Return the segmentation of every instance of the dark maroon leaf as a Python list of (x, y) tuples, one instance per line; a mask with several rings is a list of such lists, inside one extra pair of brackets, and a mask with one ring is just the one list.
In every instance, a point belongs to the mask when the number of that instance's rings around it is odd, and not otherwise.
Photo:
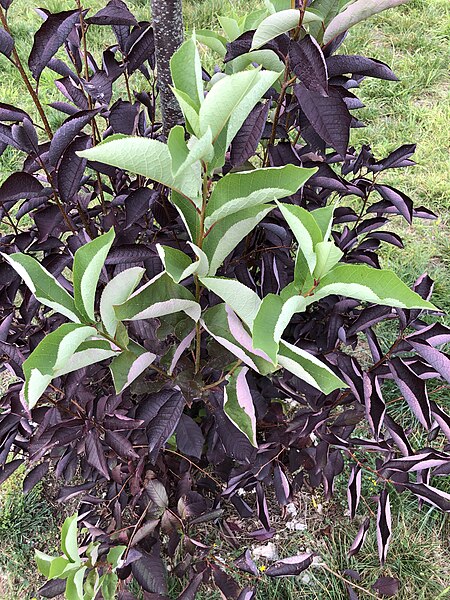
[(408, 145), (403, 145), (389, 154), (386, 158), (374, 163), (370, 168), (370, 169), (374, 171), (378, 171), (391, 168), (395, 168), (416, 164), (412, 161), (408, 159), (415, 153), (416, 149), (416, 144), (406, 144)]
[(12, 174), (4, 181), (0, 187), (0, 204), (6, 203), (10, 205), (10, 206), (21, 199), (34, 197), (40, 195), (44, 189), (41, 183), (33, 176), (25, 172), (18, 171)]
[(375, 376), (364, 373), (364, 398), (367, 418), (376, 439), (379, 439), (381, 427), (383, 423), (386, 407), (381, 391), (380, 385), (377, 377)]
[(400, 581), (396, 578), (387, 576), (385, 577), (379, 577), (376, 581), (371, 587), (380, 594), (385, 597), (392, 597), (396, 596), (400, 588)]
[(160, 555), (159, 544), (155, 544), (150, 553), (142, 551), (142, 557), (132, 563), (132, 572), (137, 581), (147, 592), (164, 595), (167, 594), (166, 571), (165, 567)]
[(159, 196), (159, 192), (157, 190), (153, 190), (147, 187), (142, 187), (135, 190), (126, 198), (125, 203), (126, 219), (125, 223), (126, 227), (130, 227), (139, 221), (142, 217), (148, 213), (152, 205)]
[(243, 124), (241, 128), (233, 140), (231, 147), (230, 160), (230, 164), (234, 167), (240, 166), (253, 156), (257, 148), (262, 136), (269, 112), (270, 106), (270, 101), (263, 104), (258, 104), (251, 112)]
[(137, 25), (137, 21), (126, 5), (122, 0), (110, 0), (105, 7), (100, 10), (93, 16), (85, 20), (87, 23), (97, 25)]
[(395, 422), (390, 416), (386, 414), (384, 420), (385, 425), (392, 437), (394, 441), (397, 445), (404, 456), (407, 456), (413, 453), (413, 451), (411, 447), (407, 437), (402, 427)]
[(300, 555), (294, 556), (278, 561), (265, 570), (265, 574), (272, 577), (297, 576), (311, 565), (313, 561), (314, 554), (310, 553), (305, 553)]
[(292, 500), (291, 494), (291, 490), (289, 482), (285, 474), (280, 465), (276, 465), (274, 468), (274, 481), (275, 491), (277, 498), (278, 502), (283, 506), (287, 505)]
[(142, 66), (145, 61), (154, 59), (155, 46), (153, 30), (150, 24), (147, 24), (143, 27), (137, 27), (127, 41), (127, 49), (126, 47), (128, 63), (127, 69), (130, 74)]
[(148, 448), (150, 460), (154, 463), (160, 450), (167, 440), (173, 433), (177, 426), (183, 411), (185, 403), (184, 398), (180, 392), (174, 392), (171, 396), (160, 409), (157, 414), (151, 422), (148, 428)]
[(196, 595), (199, 588), (203, 580), (203, 573), (199, 573), (194, 576), (191, 580), (188, 585), (178, 597), (177, 600), (195, 600)]
[(370, 523), (370, 519), (368, 516), (362, 523), (352, 544), (348, 552), (348, 556), (350, 557), (358, 553), (365, 541), (369, 527)]
[(68, 117), (55, 133), (51, 141), (48, 156), (48, 160), (52, 165), (56, 166), (60, 158), (68, 146), (72, 141), (81, 131), (94, 117), (98, 112), (98, 110), (87, 110), (85, 111), (80, 111), (73, 115)]
[(28, 64), (33, 77), (38, 80), (43, 70), (60, 47), (65, 42), (74, 26), (79, 22), (80, 16), (78, 10), (71, 10), (50, 14), (35, 34), (33, 46), (29, 57)]
[(178, 450), (184, 454), (200, 459), (203, 449), (204, 441), (204, 437), (200, 428), (194, 420), (189, 416), (183, 413), (175, 431), (176, 435)]
[(126, 437), (119, 433), (114, 431), (106, 431), (105, 436), (105, 442), (120, 456), (127, 459), (132, 459), (139, 458), (139, 455), (135, 451), (130, 441)]
[(328, 79), (327, 66), (321, 48), (315, 39), (311, 35), (306, 35), (302, 40), (291, 43), (289, 50), (289, 57), (291, 69), (301, 82), (309, 91), (317, 93), (323, 96), (328, 96)]
[(123, 101), (120, 99), (111, 106), (109, 117), (109, 121), (114, 133), (122, 133), (128, 135), (132, 135), (135, 131), (137, 126), (139, 113), (139, 103), (132, 104), (129, 102)]
[(394, 81), (398, 81), (398, 79), (389, 67), (384, 63), (375, 59), (372, 59), (361, 56), (351, 55), (335, 55), (327, 58), (326, 65), (327, 63), (329, 77), (333, 77), (345, 74), (356, 74), (388, 80)]
[(30, 116), (26, 112), (19, 108), (11, 105), (0, 102), (0, 121), (7, 121), (22, 122), (25, 118)]
[(10, 34), (2, 28), (0, 28), (0, 53), (4, 55), (9, 58), (11, 54), (14, 47), (14, 40)]
[(362, 472), (361, 468), (357, 465), (353, 465), (351, 471), (347, 488), (347, 494), (348, 502), (350, 513), (350, 517), (354, 519), (361, 495), (361, 486)]
[(226, 573), (216, 565), (212, 565), (212, 572), (215, 585), (219, 588), (224, 598), (228, 600), (237, 600), (240, 593), (240, 588), (236, 581), (232, 577)]
[(346, 589), (348, 594), (348, 600), (359, 600), (359, 599), (356, 593), (352, 587), (348, 584), (345, 584)]
[(294, 91), (299, 103), (301, 109), (304, 113), (315, 132), (328, 144), (336, 150), (341, 156), (345, 156), (348, 145), (351, 120), (351, 116), (344, 102), (339, 95), (324, 96), (319, 93), (308, 90), (303, 84), (299, 83), (294, 86)]
[(20, 465), (24, 462), (23, 459), (14, 459), (7, 463), (2, 467), (0, 469), (0, 485), (4, 483)]
[(426, 502), (436, 507), (445, 512), (450, 512), (450, 494), (424, 483), (404, 483), (401, 485), (408, 489), (417, 496)]
[(255, 562), (252, 559), (250, 550), (246, 549), (244, 553), (234, 561), (233, 565), (242, 571), (249, 573), (255, 576), (259, 576), (259, 572)]
[(374, 188), (382, 197), (386, 201), (392, 204), (407, 221), (408, 223), (412, 223), (413, 211), (413, 203), (411, 199), (402, 192), (388, 185), (375, 185)]
[(264, 491), (262, 486), (259, 482), (256, 487), (257, 511), (259, 519), (266, 530), (269, 531), (270, 529), (270, 524), (268, 508), (266, 499)]
[(426, 343), (422, 343), (419, 341), (414, 341), (408, 340), (409, 342), (416, 352), (426, 360), (428, 364), (432, 366), (446, 381), (450, 382), (450, 358), (444, 353)]
[(392, 529), (390, 503), (389, 494), (385, 488), (380, 494), (378, 502), (377, 521), (377, 539), (379, 559), (381, 564), (384, 565), (390, 542)]
[(389, 361), (389, 366), (395, 381), (408, 404), (415, 415), (422, 425), (427, 429), (431, 429), (431, 410), (426, 387), (425, 381), (419, 377), (405, 364), (403, 360), (398, 357), (394, 357)]
[(256, 594), (256, 590), (252, 588), (248, 587), (247, 587), (242, 590), (237, 599), (238, 600), (252, 600), (254, 599)]
[(65, 202), (71, 201), (78, 192), (87, 162), (87, 160), (78, 156), (77, 152), (85, 149), (89, 147), (91, 142), (90, 137), (86, 136), (76, 138), (71, 142), (62, 155), (57, 174), (57, 181), (58, 189), (61, 199)]
[(65, 77), (65, 78), (55, 81), (55, 85), (67, 99), (73, 102), (79, 109), (84, 110), (88, 110), (88, 101), (83, 91), (74, 85), (69, 77)]
[(85, 442), (86, 458), (89, 464), (97, 470), (102, 475), (107, 479), (110, 479), (110, 477), (106, 461), (104, 449), (95, 430), (90, 430), (86, 436)]
[(105, 70), (99, 70), (87, 81), (82, 81), (83, 88), (86, 92), (93, 100), (98, 102), (99, 104), (106, 105), (110, 102), (112, 95), (112, 90), (113, 78), (108, 75)]
[(66, 581), (63, 579), (55, 579), (47, 582), (41, 587), (39, 589), (37, 592), (39, 595), (50, 599), (59, 596), (64, 593), (66, 585)]
[(47, 474), (49, 467), (48, 462), (43, 462), (31, 470), (26, 476), (23, 482), (23, 493), (27, 494), (28, 492), (32, 490), (35, 485)]

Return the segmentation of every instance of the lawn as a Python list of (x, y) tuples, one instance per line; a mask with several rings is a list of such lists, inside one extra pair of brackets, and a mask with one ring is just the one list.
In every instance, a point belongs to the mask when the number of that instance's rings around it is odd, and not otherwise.
[[(353, 29), (347, 39), (343, 51), (372, 57), (389, 64), (400, 79), (397, 83), (369, 79), (361, 85), (358, 95), (367, 106), (358, 114), (368, 127), (353, 131), (352, 145), (370, 144), (376, 155), (383, 156), (401, 144), (417, 142), (417, 166), (411, 169), (392, 171), (384, 180), (407, 193), (417, 205), (422, 204), (438, 213), (437, 221), (418, 221), (409, 226), (398, 223), (397, 227), (406, 242), (404, 251), (391, 247), (383, 249), (383, 265), (391, 268), (410, 284), (426, 270), (436, 281), (434, 302), (443, 309), (450, 312), (450, 74), (450, 3), (446, 0), (412, 0), (409, 4), (387, 12)], [(416, 502), (402, 495), (393, 495), (393, 539), (385, 569), (380, 569), (377, 556), (375, 529), (371, 528), (366, 545), (357, 557), (346, 559), (346, 553), (360, 521), (350, 524), (346, 516), (346, 481), (342, 480), (333, 501), (327, 503), (320, 497), (301, 496), (297, 503), (304, 530), (292, 532), (281, 517), (278, 524), (279, 532), (274, 542), (281, 555), (293, 554), (309, 547), (320, 554), (331, 572), (317, 566), (308, 571), (306, 576), (274, 583), (259, 590), (258, 600), (342, 600), (346, 594), (344, 584), (336, 573), (343, 573), (345, 569), (355, 569), (363, 576), (358, 585), (371, 593), (358, 590), (360, 598), (376, 597), (369, 587), (380, 574), (398, 576), (402, 582), (402, 589), (397, 597), (401, 600), (433, 600), (450, 597), (449, 519), (428, 508), (418, 509)], [(33, 569), (27, 568), (21, 578), (22, 565), (30, 561), (30, 547), (23, 540), (27, 539), (29, 522), (18, 517), (24, 510), (19, 490), (13, 485), (0, 495), (0, 543), (7, 548), (4, 561), (0, 561), (0, 595), (3, 600), (32, 598)], [(206, 0), (184, 0), (186, 28), (218, 28), (217, 14), (240, 14), (258, 6), (258, 2)], [(32, 43), (32, 36), (41, 23), (30, 0), (14, 0), (9, 11), (10, 26), (15, 36), (19, 55), (26, 56)], [(35, 115), (34, 107), (25, 94), (22, 83), (3, 55), (0, 59), (0, 101), (19, 106)], [(62, 98), (53, 84), (55, 74), (46, 68), (40, 82), (41, 96), (46, 104)], [(46, 497), (38, 490), (34, 502), (41, 519), (56, 539), (57, 529), (53, 515), (45, 510)], [(20, 164), (18, 155), (9, 148), (0, 159), (0, 182)], [(99, 57), (105, 47), (114, 41), (107, 28), (96, 28), (97, 37), (90, 40)], [(62, 0), (44, 0), (42, 6), (52, 11), (72, 9), (74, 4)], [(143, 20), (149, 18), (147, 1), (129, 1), (129, 7)], [(393, 397), (391, 401), (400, 419), (411, 419), (402, 402)], [(368, 479), (362, 492), (372, 511), (370, 497), (376, 493), (376, 485)], [(441, 403), (450, 409), (450, 393), (439, 388), (435, 393)], [(61, 114), (47, 107), (48, 120), (54, 128), (61, 120)], [(217, 551), (225, 561), (235, 555), (226, 545), (220, 545)], [(91, 3), (93, 13), (105, 3), (100, 0)], [(8, 522), (13, 527), (14, 536), (8, 538)], [(202, 599), (214, 600), (217, 596), (209, 592)], [(412, 437), (419, 435), (412, 422)], [(30, 541), (38, 543), (35, 535)]]

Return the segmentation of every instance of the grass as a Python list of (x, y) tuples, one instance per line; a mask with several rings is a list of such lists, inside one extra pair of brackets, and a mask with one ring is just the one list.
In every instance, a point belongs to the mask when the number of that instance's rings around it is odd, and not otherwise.
[[(353, 131), (352, 144), (357, 147), (364, 143), (371, 144), (376, 155), (382, 157), (401, 144), (417, 142), (416, 168), (387, 172), (383, 181), (405, 191), (418, 205), (422, 204), (438, 213), (438, 221), (416, 221), (409, 227), (398, 218), (396, 228), (406, 241), (404, 251), (385, 245), (382, 251), (382, 265), (394, 269), (409, 285), (426, 270), (436, 282), (433, 302), (450, 313), (450, 156), (449, 151), (450, 127), (450, 5), (447, 0), (411, 0), (407, 5), (386, 12), (354, 28), (345, 43), (343, 51), (373, 57), (390, 65), (401, 80), (396, 83), (367, 79), (356, 92), (367, 106), (357, 114), (368, 126)], [(398, 576), (402, 582), (399, 600), (433, 600), (450, 597), (449, 527), (447, 518), (427, 507), (418, 512), (417, 503), (410, 495), (393, 493), (393, 536), (386, 566), (379, 568), (373, 522), (364, 549), (355, 557), (347, 560), (346, 553), (359, 523), (350, 524), (346, 518), (345, 479), (343, 475), (338, 482), (335, 499), (323, 505), (322, 515), (313, 506), (321, 501), (303, 493), (297, 500), (309, 528), (301, 533), (288, 531), (281, 516), (276, 521), (278, 539), (274, 540), (282, 557), (297, 553), (308, 547), (317, 551), (332, 570), (341, 573), (348, 568), (357, 570), (361, 576), (360, 586), (368, 591), (379, 574)], [(54, 520), (39, 488), (24, 500), (17, 483), (2, 493), (0, 504), (0, 542), (3, 547), (0, 597), (5, 600), (28, 598), (35, 573), (31, 558), (33, 544), (51, 544), (56, 537)], [(319, 567), (307, 571), (308, 580), (301, 577), (260, 583), (257, 600), (342, 600), (346, 595), (344, 584), (339, 578)], [(242, 14), (259, 6), (258, 2), (207, 0), (184, 0), (184, 14), (187, 28), (218, 28), (216, 17), (220, 14)], [(8, 13), (19, 54), (25, 60), (32, 42), (32, 36), (41, 23), (30, 0), (14, 0)], [(5, 58), (1, 56), (0, 100), (18, 105), (36, 117), (35, 107), (24, 93), (23, 84)], [(410, 440), (414, 447), (427, 446), (427, 440), (393, 387), (385, 389), (391, 415), (411, 429)], [(104, 48), (115, 40), (107, 27), (89, 31), (89, 41), (97, 60)], [(54, 85), (54, 73), (45, 69), (40, 84), (40, 94), (45, 104), (62, 99)], [(0, 181), (20, 165), (19, 155), (8, 148), (0, 158)], [(140, 20), (148, 19), (148, 0), (135, 0), (127, 2)], [(65, 0), (44, 0), (42, 6), (53, 11), (73, 9), (76, 3)], [(363, 497), (372, 508), (370, 497), (377, 491), (369, 474), (364, 474)], [(237, 554), (217, 538), (219, 553), (228, 565)], [(450, 391), (438, 389), (432, 392), (442, 405), (450, 410)], [(61, 122), (61, 114), (47, 107), (46, 112), (53, 129)], [(203, 590), (199, 600), (214, 600), (220, 596), (212, 590)], [(394, 333), (388, 328), (381, 332), (386, 345)], [(93, 0), (91, 14), (104, 5), (103, 0)], [(450, 492), (448, 477), (437, 483)], [(358, 591), (360, 598), (371, 598), (368, 594)], [(177, 587), (171, 590), (174, 596), (181, 590)]]

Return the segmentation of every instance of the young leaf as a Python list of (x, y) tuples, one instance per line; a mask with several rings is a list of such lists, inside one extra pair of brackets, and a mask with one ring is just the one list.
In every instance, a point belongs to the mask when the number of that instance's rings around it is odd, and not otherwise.
[(96, 238), (78, 249), (75, 254), (73, 268), (74, 290), (75, 305), (79, 311), (87, 321), (91, 322), (95, 321), (94, 307), (96, 290), (99, 277), (107, 256), (115, 237), (114, 229), (112, 227), (108, 232)]
[(176, 313), (182, 311), (184, 312), (195, 321), (199, 321), (201, 310), (200, 305), (195, 301), (191, 292), (184, 287), (175, 283), (169, 275), (163, 272), (157, 275), (150, 281), (135, 292), (123, 303), (115, 306), (116, 317), (120, 320), (135, 320), (153, 318)]
[(63, 324), (56, 330), (47, 335), (34, 350), (23, 364), (23, 370), (25, 375), (24, 398), (30, 409), (35, 405), (57, 372), (64, 368), (82, 342), (89, 337), (97, 334), (96, 328), (75, 324)]
[(207, 257), (202, 250), (193, 244), (190, 244), (199, 258), (199, 260), (192, 262), (190, 258), (182, 251), (168, 246), (163, 246), (156, 244), (157, 250), (166, 271), (176, 284), (196, 273), (200, 276), (204, 276), (208, 272), (209, 266)]
[(232, 144), (230, 156), (230, 162), (233, 167), (239, 166), (243, 164), (252, 157), (255, 153), (262, 136), (267, 120), (270, 108), (270, 102), (257, 105), (245, 120), (241, 128), (235, 137)]
[(224, 402), (223, 407), (225, 413), (231, 421), (247, 438), (254, 447), (258, 447), (256, 439), (256, 419), (255, 410), (251, 393), (245, 376), (249, 369), (243, 367), (236, 370), (232, 375), (228, 377), (228, 383), (224, 389)]
[(134, 342), (130, 342), (130, 349), (126, 351), (122, 351), (119, 355), (114, 358), (110, 365), (110, 369), (112, 374), (116, 393), (119, 394), (127, 387), (154, 362), (156, 355), (146, 350)]
[(66, 518), (61, 530), (61, 548), (66, 557), (70, 559), (73, 562), (79, 562), (79, 554), (77, 538), (78, 530), (77, 520), (79, 515), (76, 512), (73, 516)]
[(63, 375), (118, 355), (118, 348), (113, 348), (111, 343), (109, 341), (101, 339), (96, 339), (83, 342), (80, 345), (67, 363), (61, 368), (55, 371), (53, 377), (59, 377)]
[(226, 53), (226, 49), (227, 39), (214, 31), (203, 29), (196, 31), (196, 36), (198, 41), (202, 44), (206, 46), (218, 54), (223, 59)]
[(126, 301), (139, 283), (146, 269), (139, 267), (134, 267), (121, 272), (115, 276), (104, 288), (100, 301), (100, 314), (102, 322), (108, 334), (114, 338), (118, 322), (115, 314), (114, 305), (119, 305)]
[(358, 0), (351, 4), (342, 12), (335, 17), (326, 28), (323, 39), (324, 45), (333, 39), (353, 26), (362, 21), (367, 19), (376, 14), (387, 9), (406, 3), (409, 0)]
[(198, 111), (204, 99), (202, 72), (202, 68), (196, 42), (196, 36), (194, 31), (191, 38), (184, 42), (180, 48), (175, 52), (170, 61), (170, 68), (173, 82), (175, 87), (187, 95), (194, 103)]
[[(254, 50), (262, 47), (268, 42), (282, 34), (298, 27), (300, 22), (301, 12), (297, 9), (283, 10), (274, 14), (270, 15), (263, 20), (256, 30), (253, 39), (251, 49)], [(316, 21), (321, 21), (320, 17), (306, 10), (303, 19), (304, 24)]]
[(326, 394), (328, 394), (337, 389), (347, 387), (345, 383), (334, 374), (329, 367), (324, 364), (314, 356), (295, 346), (287, 342), (281, 341), (278, 356), (278, 364), (286, 369), (310, 385)]
[(67, 600), (84, 600), (83, 583), (85, 573), (88, 567), (81, 567), (80, 569), (76, 570), (70, 572), (67, 578), (65, 594)]
[(437, 310), (435, 306), (422, 298), (416, 293), (409, 289), (392, 271), (376, 269), (363, 265), (343, 264), (337, 266), (322, 278), (313, 295), (317, 299), (336, 294), (364, 301), (400, 308), (414, 308), (428, 310)]
[(319, 242), (315, 247), (315, 252), (317, 261), (313, 273), (314, 278), (319, 279), (325, 275), (339, 262), (343, 255), (343, 252), (331, 241), (325, 241), (323, 242)]
[(47, 580), (49, 577), (51, 563), (54, 557), (48, 555), (36, 549), (35, 550), (35, 560), (39, 571)]
[(251, 330), (255, 318), (261, 305), (261, 300), (255, 292), (243, 284), (236, 280), (229, 279), (218, 277), (204, 277), (200, 280), (206, 288), (213, 292), (228, 304), (233, 310), (244, 322)]
[(70, 295), (48, 271), (42, 267), (40, 263), (30, 256), (21, 253), (17, 253), (9, 255), (3, 253), (1, 254), (22, 278), (27, 286), (39, 302), (62, 314), (76, 323), (80, 322), (80, 314), (76, 308), (74, 300)]
[(296, 205), (277, 203), (279, 208), (295, 236), (298, 243), (298, 252), (302, 254), (308, 266), (309, 271), (312, 273), (315, 268), (317, 260), (314, 248), (316, 244), (322, 242), (322, 233), (314, 218), (312, 213), (303, 208)]
[(390, 541), (392, 528), (391, 517), (391, 512), (389, 495), (386, 489), (383, 489), (379, 496), (377, 516), (377, 538), (379, 558), (381, 565), (384, 565)]
[(243, 238), (254, 229), (259, 222), (273, 209), (273, 206), (266, 207), (262, 206), (256, 206), (251, 208), (245, 209), (222, 219), (214, 225), (206, 237), (202, 248), (209, 260), (209, 275), (213, 276), (221, 265), (223, 261), (236, 247)]
[(262, 168), (240, 173), (230, 173), (218, 181), (208, 202), (206, 211), (205, 228), (208, 229), (215, 222), (239, 211), (279, 199), (296, 193), (316, 171), (316, 169), (307, 169), (291, 165), (282, 167)]

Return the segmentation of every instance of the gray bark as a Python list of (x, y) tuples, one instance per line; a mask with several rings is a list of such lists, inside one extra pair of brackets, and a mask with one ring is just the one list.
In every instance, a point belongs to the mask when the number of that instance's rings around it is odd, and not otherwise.
[(155, 39), (157, 70), (157, 78), (160, 94), (160, 98), (164, 132), (167, 135), (171, 128), (177, 124), (183, 122), (183, 116), (177, 101), (170, 88), (172, 81), (170, 70), (170, 60), (175, 51), (183, 44), (184, 35), (182, 5), (182, 0), (151, 0)]

